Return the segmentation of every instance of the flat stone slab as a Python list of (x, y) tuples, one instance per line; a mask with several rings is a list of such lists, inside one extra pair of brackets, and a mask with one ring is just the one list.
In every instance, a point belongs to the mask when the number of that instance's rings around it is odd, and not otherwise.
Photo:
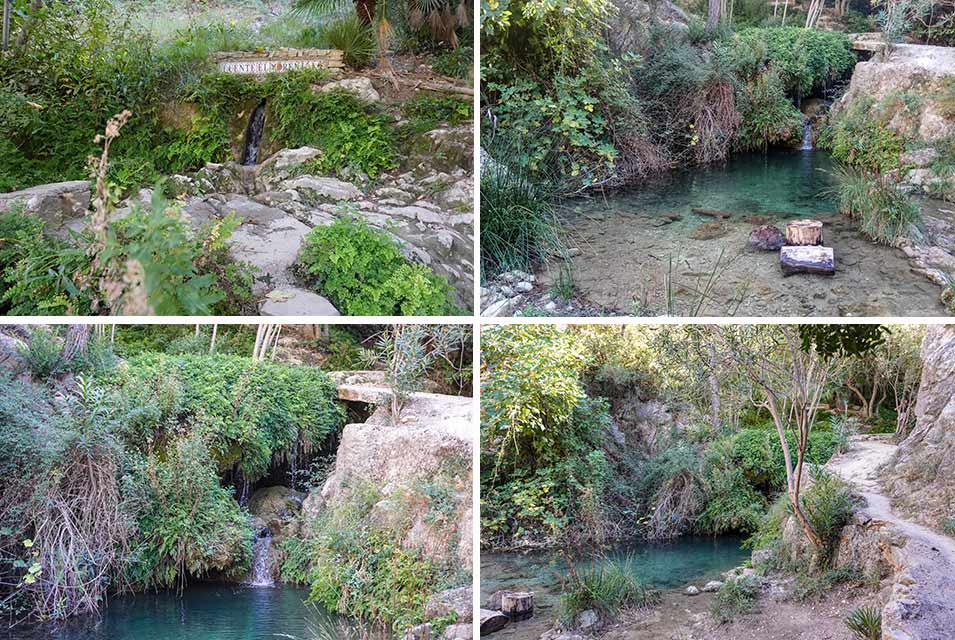
[(812, 246), (785, 246), (780, 249), (780, 264), (784, 276), (800, 273), (806, 273), (833, 276), (835, 272), (834, 263), (834, 253), (832, 247)]
[(268, 293), (260, 308), (261, 315), (266, 316), (340, 316), (340, 312), (330, 301), (322, 296), (310, 291), (294, 287), (277, 288)]
[(71, 220), (85, 217), (91, 201), (91, 189), (89, 181), (79, 180), (40, 185), (23, 190), (7, 193), (0, 193), (0, 212), (10, 210), (16, 202), (23, 205), (25, 213), (36, 215), (49, 224), (54, 230)]

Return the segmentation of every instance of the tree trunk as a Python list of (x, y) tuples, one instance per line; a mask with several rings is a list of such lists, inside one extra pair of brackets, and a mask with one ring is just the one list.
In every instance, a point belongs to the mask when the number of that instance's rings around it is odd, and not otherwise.
[(36, 15), (43, 6), (43, 0), (32, 0), (29, 11), (29, 15), (24, 21), (16, 42), (16, 48), (22, 48), (27, 44), (29, 37), (31, 27)]
[(69, 327), (61, 354), (61, 360), (65, 363), (73, 361), (77, 356), (86, 355), (88, 352), (88, 344), (91, 331), (91, 325), (87, 324), (74, 324)]
[(719, 381), (715, 373), (718, 364), (715, 346), (710, 342), (709, 349), (709, 370), (708, 379), (711, 398), (711, 424), (714, 432), (718, 430), (720, 426), (720, 394)]
[(12, 0), (4, 0), (2, 23), (2, 35), (0, 35), (0, 48), (5, 51), (9, 49), (9, 40), (11, 24)]
[(706, 26), (706, 30), (709, 32), (715, 31), (720, 21), (720, 0), (708, 0), (708, 13)]
[(365, 25), (371, 25), (375, 19), (377, 11), (377, 0), (355, 0), (355, 10), (360, 22)]

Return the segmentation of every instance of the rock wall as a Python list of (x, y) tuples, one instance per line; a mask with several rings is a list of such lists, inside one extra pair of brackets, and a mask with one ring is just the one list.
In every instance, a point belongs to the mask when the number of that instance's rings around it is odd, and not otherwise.
[[(367, 516), (381, 526), (401, 528), (398, 523), (410, 521), (410, 526), (403, 526), (403, 545), (440, 562), (457, 562), (462, 572), (470, 574), (472, 558), (472, 453), (474, 445), (471, 424), (471, 398), (416, 392), (405, 404), (398, 424), (392, 424), (388, 388), (379, 385), (376, 375), (370, 381), (362, 380), (359, 372), (340, 378), (340, 396), (345, 399), (379, 405), (365, 423), (347, 425), (342, 435), (333, 472), (320, 491), (314, 491), (306, 497), (302, 509), (306, 523), (337, 504), (352, 501), (369, 483), (379, 490), (379, 497)], [(422, 497), (423, 488), (437, 484), (451, 490), (453, 505), (444, 505), (453, 515), (453, 526), (449, 527), (444, 517), (435, 517), (433, 501)]]
[(955, 517), (955, 325), (935, 325), (928, 328), (921, 347), (923, 366), (922, 378), (915, 410), (916, 424), (909, 436), (899, 445), (897, 453), (886, 469), (885, 487), (893, 502), (893, 507), (929, 527), (938, 527), (942, 517)]

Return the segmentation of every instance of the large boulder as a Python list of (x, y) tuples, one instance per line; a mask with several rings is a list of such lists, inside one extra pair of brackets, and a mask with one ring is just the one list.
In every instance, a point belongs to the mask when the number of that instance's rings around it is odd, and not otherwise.
[(343, 91), (354, 94), (357, 98), (365, 102), (377, 102), (381, 99), (380, 95), (369, 78), (362, 76), (346, 78), (315, 87), (315, 93), (328, 93), (334, 91)]
[[(855, 67), (848, 90), (831, 109), (835, 115), (855, 102), (870, 98), (889, 110), (882, 118), (890, 129), (910, 139), (918, 138), (928, 142), (940, 141), (955, 135), (955, 122), (948, 97), (955, 78), (955, 48), (919, 45), (895, 44), (865, 62), (858, 63)], [(906, 93), (917, 98), (916, 102), (905, 100), (883, 100), (891, 96), (901, 96)]]
[(84, 217), (89, 209), (91, 198), (91, 187), (89, 181), (79, 180), (41, 185), (18, 191), (7, 193), (0, 193), (0, 213), (12, 210), (16, 206), (21, 206), (24, 213), (35, 215), (43, 220), (53, 230), (57, 230), (72, 220)]

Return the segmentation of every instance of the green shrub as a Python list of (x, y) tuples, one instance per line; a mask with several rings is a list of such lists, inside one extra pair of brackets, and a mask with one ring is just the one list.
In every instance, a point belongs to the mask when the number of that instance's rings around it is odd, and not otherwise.
[(792, 599), (799, 602), (819, 601), (829, 595), (835, 586), (860, 579), (861, 575), (857, 569), (851, 566), (832, 568), (820, 571), (816, 568), (806, 569), (804, 565), (801, 571), (797, 572), (795, 583), (792, 590)]
[[(783, 489), (786, 485), (786, 471), (781, 442), (775, 430), (741, 429), (735, 437), (733, 455), (734, 460), (749, 482), (767, 493)], [(807, 465), (823, 465), (830, 459), (835, 450), (835, 440), (832, 432), (815, 430), (810, 433), (805, 459)], [(791, 452), (795, 455), (795, 438), (791, 432), (787, 432), (787, 441)]]
[(571, 623), (576, 616), (586, 610), (596, 610), (606, 618), (612, 618), (621, 610), (628, 607), (644, 607), (659, 601), (659, 593), (646, 587), (636, 578), (634, 569), (630, 564), (598, 559), (584, 568), (572, 572), (560, 600), (560, 615), (567, 623)]
[(723, 624), (731, 622), (740, 616), (751, 612), (755, 610), (760, 588), (760, 580), (754, 576), (745, 576), (726, 580), (723, 585), (716, 594), (710, 608), (711, 613), (718, 623)]
[(741, 106), (743, 117), (739, 135), (738, 145), (744, 150), (765, 149), (771, 145), (780, 145), (793, 142), (801, 137), (804, 117), (786, 96), (780, 77), (774, 70), (760, 74), (743, 89), (745, 100)]
[(847, 216), (857, 220), (861, 231), (870, 238), (878, 242), (892, 246), (897, 246), (917, 232), (917, 227), (921, 221), (921, 214), (919, 206), (905, 195), (898, 186), (885, 177), (862, 170), (858, 170), (851, 167), (844, 167), (837, 172), (839, 182), (836, 191), (840, 201), (840, 210)]
[(944, 517), (940, 519), (940, 524), (943, 531), (949, 535), (955, 536), (955, 517)]
[(853, 67), (856, 61), (848, 36), (843, 33), (793, 27), (746, 28), (738, 32), (732, 42), (733, 46), (748, 49), (747, 55), (755, 66), (770, 66), (779, 73), (785, 92), (794, 98), (810, 96), (814, 89), (822, 88)]
[(442, 123), (453, 125), (472, 121), (472, 102), (448, 96), (439, 96), (421, 95), (414, 100), (405, 104), (402, 109), (405, 117), (412, 121), (411, 130), (415, 132), (425, 132), (433, 129)]
[(183, 585), (187, 580), (207, 577), (210, 572), (218, 572), (228, 575), (241, 575), (249, 570), (254, 535), (249, 514), (235, 501), (230, 490), (220, 486), (212, 455), (199, 435), (175, 439), (161, 454), (152, 451), (136, 463), (132, 485), (128, 490), (128, 507), (136, 513), (139, 533), (128, 563), (129, 578), (142, 588), (170, 588)]
[(802, 497), (804, 511), (813, 528), (823, 543), (823, 555), (828, 559), (844, 526), (848, 523), (855, 509), (855, 502), (846, 484), (832, 473), (816, 468), (814, 475), (814, 484)]
[(820, 133), (817, 142), (820, 147), (830, 150), (836, 160), (870, 172), (885, 173), (900, 168), (901, 156), (905, 148), (905, 142), (902, 136), (887, 127), (887, 123), (880, 113), (880, 108), (871, 97), (865, 96), (834, 116)]
[(377, 47), (374, 34), (371, 27), (360, 20), (357, 15), (352, 15), (346, 18), (336, 20), (325, 26), (320, 33), (320, 40), (329, 48), (341, 50), (344, 55), (344, 63), (353, 68), (359, 69), (368, 65), (374, 57), (377, 51)]
[(876, 607), (858, 607), (851, 612), (845, 620), (845, 624), (858, 640), (880, 640), (882, 637), (882, 614), (880, 609)]
[(62, 345), (58, 338), (55, 330), (47, 327), (36, 327), (25, 347), (20, 350), (20, 354), (33, 376), (42, 380), (63, 371), (64, 364), (61, 359)]
[(178, 427), (202, 435), (218, 468), (223, 471), (237, 468), (249, 481), (255, 481), (267, 472), (274, 455), (288, 455), (317, 448), (344, 425), (344, 411), (337, 403), (334, 383), (323, 373), (312, 367), (296, 367), (265, 361), (254, 361), (245, 357), (218, 355), (167, 356), (163, 354), (147, 353), (129, 359), (123, 371), (110, 378), (122, 392), (128, 408), (125, 431), (128, 441), (141, 444), (169, 428)]
[(363, 219), (350, 217), (314, 229), (306, 236), (299, 258), (300, 268), (316, 289), (326, 296), (346, 315), (445, 315), (456, 312), (451, 297), (452, 289), (445, 278), (434, 273), (425, 265), (410, 262), (403, 257), (396, 241), (385, 233), (372, 228)]
[(481, 163), (481, 261), (483, 278), (514, 269), (530, 272), (534, 266), (552, 254), (562, 251), (558, 222), (548, 194), (540, 187), (534, 184), (524, 170), (518, 168), (510, 169), (500, 163), (490, 161)]

